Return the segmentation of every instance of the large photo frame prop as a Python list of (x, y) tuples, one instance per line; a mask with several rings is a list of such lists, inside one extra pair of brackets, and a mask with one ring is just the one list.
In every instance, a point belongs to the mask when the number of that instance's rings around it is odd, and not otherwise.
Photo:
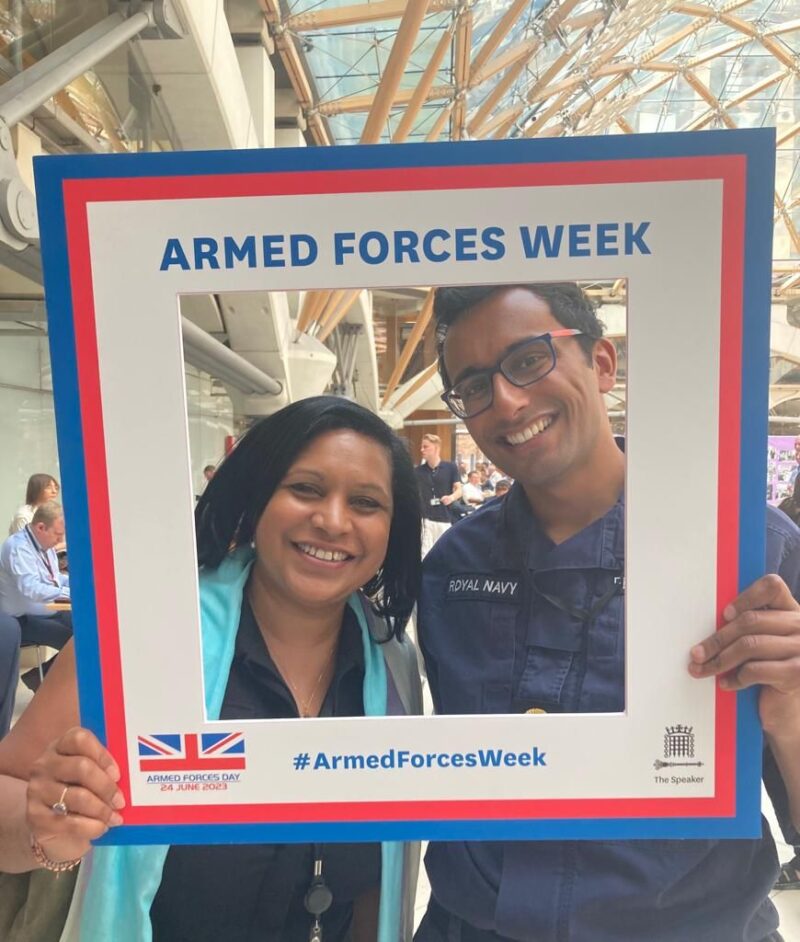
[[(36, 168), (58, 431), (73, 583), (81, 715), (117, 758), (128, 803), (124, 824), (104, 839), (116, 843), (246, 841), (757, 836), (759, 825), (760, 738), (753, 690), (736, 695), (688, 677), (688, 649), (718, 624), (722, 607), (763, 571), (773, 133), (764, 130), (543, 141), (39, 159)], [(178, 296), (186, 293), (578, 280), (628, 279), (628, 354), (625, 713), (610, 715), (476, 716), (212, 722), (205, 715)], [(368, 232), (384, 233), (390, 249), (385, 258), (366, 257), (359, 239)], [(397, 231), (418, 234), (419, 260), (393, 253)], [(141, 750), (141, 738), (160, 736), (160, 757)]]

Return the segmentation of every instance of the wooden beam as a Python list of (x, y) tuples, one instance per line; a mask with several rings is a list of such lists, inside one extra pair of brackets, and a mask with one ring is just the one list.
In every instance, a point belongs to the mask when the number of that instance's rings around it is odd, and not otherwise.
[(454, 35), (454, 28), (452, 24), (442, 35), (409, 101), (392, 139), (392, 143), (400, 143), (406, 140), (411, 130), (423, 103), (429, 100), (429, 92)]
[(326, 292), (317, 290), (306, 291), (297, 323), (297, 330), (300, 332), (306, 332), (310, 325), (314, 322), (319, 311), (324, 303)]
[(779, 147), (796, 136), (800, 133), (800, 121), (799, 121), (789, 128), (790, 129), (777, 137), (776, 146)]
[[(356, 3), (349, 6), (327, 9), (323, 2), (316, 10), (310, 10), (306, 13), (296, 13), (285, 20), (286, 26), (290, 29), (300, 33), (308, 33), (320, 29), (334, 29), (366, 23), (374, 23), (380, 20), (400, 20), (406, 8), (406, 0), (376, 0), (372, 3)], [(441, 13), (458, 8), (458, 0), (431, 0), (428, 13)]]
[(317, 313), (316, 317), (316, 321), (319, 328), (323, 328), (333, 315), (339, 305), (345, 294), (345, 289), (337, 289), (330, 292), (325, 300), (325, 303)]
[(291, 85), (301, 107), (305, 111), (308, 128), (316, 144), (329, 146), (332, 142), (324, 122), (315, 108), (315, 99), (292, 34), (281, 21), (281, 12), (278, 0), (259, 0), (260, 4), (270, 28), (277, 50), (288, 75)]
[(398, 384), (424, 334), (433, 312), (434, 289), (431, 287), (418, 314), (413, 328), (388, 381), (382, 403), (385, 407), (387, 400)]
[(526, 137), (535, 137), (540, 133), (547, 121), (561, 110), (569, 99), (570, 92), (566, 91), (559, 96), (555, 98), (553, 102), (537, 115), (531, 125), (528, 126), (522, 134)]
[[(773, 85), (782, 81), (791, 74), (786, 70), (779, 70), (752, 85), (735, 98), (725, 102), (721, 107), (726, 113), (746, 101), (754, 95)], [(716, 109), (711, 108), (702, 116), (691, 123), (686, 130), (699, 130), (711, 121), (717, 113)]]
[(426, 137), (426, 142), (432, 142), (438, 140), (446, 122), (449, 118), (454, 104), (455, 103), (451, 100), (442, 108), (438, 117)]
[(467, 128), (470, 134), (475, 137), (483, 124), (494, 109), (496, 105), (522, 73), (528, 64), (527, 60), (521, 60), (507, 70), (501, 79), (497, 82), (492, 90), (481, 103), (468, 124)]
[(789, 70), (797, 70), (797, 64), (790, 50), (786, 49), (776, 40), (768, 36), (764, 35), (760, 39), (761, 44), (780, 62)]
[[(374, 105), (378, 92), (369, 94), (353, 95), (326, 102), (320, 103), (317, 108), (319, 113), (326, 116), (332, 116), (347, 113), (369, 112)], [(454, 94), (455, 88), (449, 84), (430, 87), (426, 94), (425, 100), (431, 100), (449, 97)], [(393, 105), (410, 104), (416, 93), (417, 89), (407, 88), (405, 89), (398, 89), (394, 98)]]
[(395, 100), (404, 72), (429, 5), (430, 0), (408, 0), (386, 64), (376, 96), (367, 118), (360, 140), (362, 144), (375, 143), (379, 142), (386, 124), (387, 119)]
[(492, 31), (474, 57), (470, 71), (470, 83), (473, 84), (475, 76), (489, 59), (500, 45), (519, 18), (524, 9), (528, 8), (530, 0), (513, 0), (508, 9), (497, 23)]
[(438, 369), (438, 357), (430, 365), (426, 367), (418, 374), (416, 378), (403, 392), (396, 401), (392, 403), (392, 408), (396, 408), (400, 404), (416, 392), (435, 375)]
[[(400, 19), (404, 14), (407, 4), (406, 0), (375, 0), (375, 2), (362, 3), (332, 8), (323, 3), (313, 10), (289, 16), (285, 21), (286, 27), (297, 32), (307, 32), (326, 29), (333, 29), (385, 20)], [(458, 8), (458, 0), (431, 0), (428, 13), (443, 12)]]
[(479, 85), (496, 74), (510, 67), (520, 60), (527, 61), (542, 46), (542, 41), (538, 38), (523, 41), (511, 47), (484, 65), (481, 69), (476, 71), (470, 82), (472, 87)]
[(566, 32), (571, 32), (578, 29), (592, 28), (605, 19), (607, 12), (603, 9), (598, 9), (570, 17), (564, 21), (563, 27)]
[[(688, 69), (681, 73), (684, 79), (690, 86), (710, 107), (715, 116), (720, 118), (728, 128), (733, 129), (737, 127), (736, 123), (727, 113), (719, 101), (710, 91), (697, 77), (692, 71)], [(685, 130), (693, 130), (698, 123), (705, 118), (703, 114), (700, 117), (695, 119), (686, 126)]]
[[(626, 134), (630, 134), (634, 133), (634, 129), (627, 121), (623, 116), (618, 116), (616, 119), (616, 123), (621, 130)], [(612, 290), (612, 294), (615, 293), (615, 289)]]
[(359, 296), (361, 289), (351, 289), (343, 298), (341, 303), (333, 315), (320, 332), (317, 339), (324, 342), (344, 318), (350, 310)]
[(472, 34), (472, 9), (468, 8), (459, 16), (456, 29), (455, 46), (454, 78), (456, 90), (451, 122), (451, 140), (457, 141), (461, 139), (464, 131), (466, 112), (466, 92), (469, 78)]
[[(542, 88), (546, 87), (550, 82), (578, 52), (582, 45), (587, 31), (584, 31), (539, 77), (527, 94), (535, 94)], [(494, 119), (481, 130), (479, 136), (486, 137), (499, 127), (498, 137), (504, 137), (509, 129), (526, 108), (528, 104), (524, 103), (505, 110), (502, 120), (498, 121)], [(521, 62), (522, 67), (526, 66), (528, 62)]]

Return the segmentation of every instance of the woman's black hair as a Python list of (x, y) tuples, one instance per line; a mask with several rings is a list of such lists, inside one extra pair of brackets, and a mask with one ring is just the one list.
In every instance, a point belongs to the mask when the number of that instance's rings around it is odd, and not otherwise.
[(263, 511), (298, 455), (320, 434), (337, 429), (348, 429), (370, 438), (385, 448), (391, 458), (393, 511), (386, 555), (380, 569), (362, 588), (377, 614), (387, 619), (393, 635), (399, 637), (417, 599), (421, 572), (421, 511), (418, 489), (411, 459), (403, 443), (379, 417), (353, 402), (333, 396), (316, 396), (295, 402), (253, 425), (219, 466), (197, 503), (195, 517), (198, 562), (201, 566), (216, 568), (233, 548), (251, 543)]

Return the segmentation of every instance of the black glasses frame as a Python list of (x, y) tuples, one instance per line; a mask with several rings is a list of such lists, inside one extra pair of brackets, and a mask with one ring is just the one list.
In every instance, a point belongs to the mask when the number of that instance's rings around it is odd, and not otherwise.
[[(563, 328), (532, 337), (518, 343), (501, 358), (493, 367), (476, 371), (452, 386), (442, 394), (441, 398), (455, 415), (462, 419), (473, 418), (490, 408), (493, 403), (493, 378), (498, 372), (510, 383), (519, 388), (525, 388), (545, 378), (556, 366), (557, 356), (552, 338), (582, 335), (586, 332), (579, 329)], [(519, 382), (512, 377), (507, 370), (507, 363), (509, 359), (530, 344), (543, 342), (548, 346), (552, 362), (545, 372), (528, 382)], [(490, 395), (486, 405), (474, 412), (468, 412), (454, 405), (454, 399), (460, 398), (455, 390), (462, 383), (476, 377), (483, 377), (487, 378)]]

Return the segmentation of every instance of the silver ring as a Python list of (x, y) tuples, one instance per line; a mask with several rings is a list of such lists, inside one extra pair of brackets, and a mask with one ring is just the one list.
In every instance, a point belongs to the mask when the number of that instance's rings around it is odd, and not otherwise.
[(59, 816), (65, 816), (69, 814), (69, 810), (66, 805), (64, 800), (69, 787), (67, 785), (63, 790), (59, 800), (50, 807), (53, 813)]

